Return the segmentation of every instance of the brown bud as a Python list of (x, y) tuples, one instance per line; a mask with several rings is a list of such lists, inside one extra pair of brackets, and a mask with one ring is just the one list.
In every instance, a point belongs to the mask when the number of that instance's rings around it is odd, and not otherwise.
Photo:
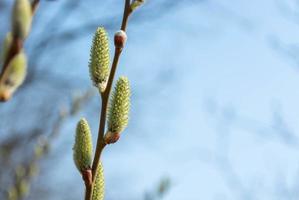
[(104, 139), (105, 143), (108, 144), (112, 144), (118, 141), (120, 137), (120, 134), (116, 132), (113, 132), (109, 131), (105, 134)]
[(92, 173), (91, 169), (85, 169), (87, 170), (83, 170), (81, 171), (83, 180), (84, 180), (86, 186), (91, 186), (92, 184)]
[(119, 48), (123, 48), (125, 44), (127, 39), (127, 35), (126, 34), (123, 30), (120, 30), (116, 32), (114, 36), (114, 41), (115, 47)]

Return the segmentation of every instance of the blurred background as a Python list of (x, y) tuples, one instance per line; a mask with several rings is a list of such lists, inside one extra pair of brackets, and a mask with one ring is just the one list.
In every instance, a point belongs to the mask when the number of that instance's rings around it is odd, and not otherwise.
[[(106, 200), (202, 200), (291, 200), (299, 199), (299, 91), (299, 41), (299, 0), (229, 0), (225, 1), (217, 0), (147, 0), (146, 4), (132, 15), (127, 31), (128, 41), (121, 57), (117, 75), (125, 75), (129, 77), (132, 87), (132, 105), (129, 125), (118, 142), (105, 148), (103, 155), (106, 183)], [(90, 122), (95, 142), (98, 127), (100, 104), (99, 94), (92, 88), (88, 70), (89, 55), (93, 34), (98, 26), (106, 27), (111, 39), (120, 26), (124, 0), (87, 0), (83, 1), (65, 0), (46, 1), (41, 0), (30, 35), (24, 44), (29, 61), (29, 71), (26, 81), (10, 102), (0, 104), (0, 199), (6, 199), (8, 193), (12, 194), (20, 176), (28, 177), (17, 188), (28, 193), (23, 199), (41, 199), (46, 200), (83, 199), (84, 187), (82, 180), (73, 163), (72, 150), (76, 123), (83, 116)], [(1, 44), (5, 35), (10, 29), (10, 17), (13, 1), (0, 0), (0, 32)]]

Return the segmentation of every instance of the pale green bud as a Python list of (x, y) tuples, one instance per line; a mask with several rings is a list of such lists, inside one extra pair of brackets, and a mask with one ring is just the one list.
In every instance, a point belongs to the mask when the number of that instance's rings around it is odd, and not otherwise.
[(8, 54), (11, 47), (12, 42), (13, 38), (11, 32), (10, 32), (8, 33), (7, 33), (3, 43), (3, 46), (1, 54), (1, 62), (2, 64), (5, 60)]
[(104, 178), (104, 173), (102, 164), (100, 163), (97, 169), (97, 171), (94, 185), (93, 190), (92, 196), (92, 200), (103, 200), (104, 198), (104, 189), (105, 185)]
[(132, 11), (133, 11), (143, 4), (145, 1), (143, 0), (135, 0), (131, 3), (131, 7), (130, 5)]
[(92, 137), (90, 129), (88, 123), (83, 117), (78, 123), (77, 125), (75, 139), (75, 143), (73, 149), (73, 156), (75, 164), (77, 168), (81, 173), (83, 170), (90, 169), (92, 160)]
[(110, 71), (109, 68), (110, 62), (109, 45), (109, 41), (108, 36), (106, 30), (102, 27), (101, 27), (96, 30), (93, 40), (90, 57), (89, 68), (90, 75), (94, 85), (99, 88), (100, 92), (102, 92), (105, 90), (107, 83)]
[(0, 101), (5, 101), (9, 99), (16, 90), (23, 82), (26, 76), (27, 66), (27, 61), (26, 56), (22, 50), (20, 53), (13, 57), (13, 58), (8, 65), (8, 66), (5, 70), (3, 76), (0, 81)]
[(128, 123), (130, 106), (130, 93), (131, 95), (129, 81), (127, 77), (120, 77), (117, 81), (115, 88), (110, 100), (108, 116), (108, 131), (106, 135), (105, 136), (105, 141), (108, 143), (112, 143), (114, 142), (109, 142), (109, 138), (115, 138), (113, 134), (117, 137), (117, 134), (120, 134), (126, 127)]
[(26, 38), (30, 30), (31, 26), (32, 18), (32, 14), (31, 5), (29, 1), (30, 0), (15, 0), (15, 1), (12, 14), (12, 32), (14, 36), (23, 40)]

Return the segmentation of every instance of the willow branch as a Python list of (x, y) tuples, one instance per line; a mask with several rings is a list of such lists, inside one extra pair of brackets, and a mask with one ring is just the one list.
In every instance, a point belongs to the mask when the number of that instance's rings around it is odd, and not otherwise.
[[(107, 112), (109, 97), (111, 90), (115, 74), (118, 64), (119, 59), (123, 48), (115, 47), (114, 56), (112, 64), (111, 70), (108, 81), (107, 86), (105, 90), (101, 95), (102, 103), (100, 118), (98, 134), (96, 149), (96, 150), (92, 166), (92, 185), (86, 187), (85, 196), (85, 200), (91, 200), (92, 194), (92, 190), (94, 183), (101, 156), (103, 150), (106, 145), (105, 141), (104, 140), (104, 136), (106, 120)], [(121, 26), (121, 30), (125, 31), (127, 26), (128, 20), (129, 17), (132, 12), (130, 8), (130, 0), (126, 0), (125, 3), (123, 17)]]

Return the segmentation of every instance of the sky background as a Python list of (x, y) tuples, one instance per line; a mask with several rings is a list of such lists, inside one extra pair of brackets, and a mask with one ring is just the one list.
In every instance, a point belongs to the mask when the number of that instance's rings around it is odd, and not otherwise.
[[(106, 148), (103, 155), (103, 161), (106, 179), (106, 200), (141, 200), (146, 191), (152, 190), (163, 176), (171, 179), (171, 187), (164, 200), (209, 200), (280, 199), (298, 199), (299, 177), (299, 122), (299, 101), (298, 44), (299, 4), (294, 0), (254, 0), (250, 1), (240, 0), (193, 0), (176, 2), (169, 0), (148, 0), (146, 4), (132, 16), (128, 29), (128, 41), (120, 60), (117, 76), (124, 75), (129, 77), (132, 89), (132, 105), (129, 125), (117, 143)], [(32, 33), (26, 42), (26, 48), (29, 58), (33, 56), (35, 37), (42, 37), (45, 32), (53, 33), (50, 44), (41, 48), (48, 53), (36, 62), (36, 83), (22, 89), (10, 102), (0, 105), (0, 130), (2, 139), (9, 131), (27, 129), (37, 123), (43, 113), (37, 111), (54, 102), (62, 104), (69, 99), (72, 92), (84, 90), (91, 87), (88, 71), (89, 54), (93, 33), (96, 28), (67, 43), (63, 43), (55, 37), (58, 33), (78, 27), (86, 23), (99, 21), (97, 26), (106, 25), (111, 39), (119, 26), (121, 17), (123, 2), (118, 0), (109, 1), (105, 0), (99, 1), (87, 0), (79, 3), (68, 17), (60, 20), (55, 29), (47, 30), (47, 22), (60, 11), (59, 7), (66, 1), (42, 1), (38, 10)], [(72, 153), (75, 126), (80, 117), (85, 117), (90, 123), (95, 142), (100, 108), (100, 98), (96, 95), (79, 115), (67, 121), (53, 147), (50, 155), (51, 161), (43, 163), (43, 167), (49, 169), (41, 172), (50, 193), (48, 199), (61, 199), (61, 193), (72, 199), (82, 199), (83, 189), (81, 178), (73, 164)], [(9, 30), (8, 20), (11, 3), (6, 0), (4, 9), (0, 11), (1, 37)], [(54, 86), (57, 80), (63, 80), (63, 86)], [(44, 181), (36, 180), (38, 184)]]

